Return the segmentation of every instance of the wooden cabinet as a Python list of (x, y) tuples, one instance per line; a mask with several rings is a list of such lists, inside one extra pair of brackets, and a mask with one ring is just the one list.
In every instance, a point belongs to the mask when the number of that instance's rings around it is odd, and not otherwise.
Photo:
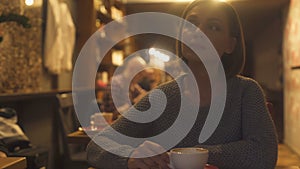
[[(125, 12), (125, 7), (120, 1), (116, 0), (112, 1), (113, 0), (94, 0), (95, 5), (94, 3), (96, 14), (96, 23), (97, 29), (99, 29), (109, 23), (113, 21), (115, 21), (119, 22), (121, 18), (125, 15), (126, 11)], [(130, 45), (127, 40), (123, 40), (119, 43), (115, 45), (105, 56), (101, 62), (100, 66), (98, 68), (98, 72), (104, 72), (104, 71), (108, 73), (108, 80), (110, 80), (116, 68), (122, 64), (123, 59), (126, 55), (125, 49), (126, 45)], [(122, 31), (123, 31), (122, 26), (121, 26), (117, 28), (119, 30), (113, 30), (113, 34), (105, 31), (105, 38), (109, 41), (113, 38), (117, 38), (118, 36), (119, 35), (115, 32)], [(117, 60), (121, 61), (121, 62), (115, 62), (114, 60), (119, 61)], [(122, 58), (120, 59), (116, 59), (115, 57)]]
[[(75, 8), (76, 14), (75, 21), (77, 32), (77, 36), (75, 56), (78, 56), (84, 45), (91, 36), (97, 31), (112, 21), (120, 19), (126, 13), (125, 6), (120, 1), (116, 0), (78, 0), (74, 2), (75, 4)], [(114, 52), (118, 51), (121, 57), (124, 58), (129, 55), (133, 52), (133, 47), (132, 38), (125, 39), (117, 44), (107, 53), (105, 55), (98, 67), (95, 61), (99, 61), (101, 57), (100, 56), (104, 55), (102, 50), (105, 46), (102, 41), (105, 43), (109, 41), (111, 37), (105, 33), (98, 37), (101, 38), (101, 43), (98, 39), (95, 45), (98, 45), (99, 50), (95, 51), (95, 56), (100, 58), (94, 59), (88, 59), (84, 60), (84, 65), (88, 65), (84, 71), (79, 77), (83, 82), (86, 82), (86, 85), (90, 84), (90, 79), (96, 77), (88, 77), (88, 73), (97, 71), (98, 72), (95, 80), (96, 93), (98, 101), (101, 102), (102, 98), (103, 92), (102, 88), (110, 81), (113, 75), (116, 68), (122, 64), (113, 63)], [(74, 61), (77, 59), (75, 57)]]
[[(76, 3), (76, 14), (75, 21), (77, 32), (77, 36), (76, 47), (77, 51), (75, 51), (76, 57), (84, 45), (89, 38), (99, 29), (107, 24), (112, 21), (117, 20), (125, 15), (126, 11), (125, 10), (125, 6), (121, 2), (117, 0), (113, 1), (109, 0), (78, 0), (74, 3)], [(105, 56), (102, 60), (100, 66), (96, 68), (98, 72), (102, 72), (106, 71), (108, 74), (108, 80), (113, 76), (114, 71), (120, 64), (113, 64), (113, 51), (123, 51), (123, 58), (130, 54), (133, 50), (130, 50), (132, 45), (131, 40), (132, 38), (122, 40), (119, 44), (118, 42)], [(110, 37), (105, 36), (100, 38), (107, 38), (108, 41)], [(92, 67), (89, 71), (95, 71)], [(99, 50), (101, 50), (101, 43), (99, 46)], [(87, 61), (86, 65), (87, 64), (92, 64)]]

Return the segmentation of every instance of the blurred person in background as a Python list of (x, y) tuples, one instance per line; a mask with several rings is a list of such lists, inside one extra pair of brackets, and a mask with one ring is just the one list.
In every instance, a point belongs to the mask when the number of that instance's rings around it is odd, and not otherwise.
[[(147, 94), (148, 91), (157, 86), (156, 80), (156, 76), (155, 71), (151, 68), (147, 68), (147, 64), (143, 58), (137, 55), (138, 56), (133, 56), (127, 60), (125, 62), (122, 66), (123, 67), (123, 71), (116, 75), (112, 78), (110, 84), (108, 84), (103, 97), (103, 103), (101, 107), (100, 107), (102, 112), (110, 112), (114, 113), (114, 120), (120, 114), (128, 110), (132, 105), (136, 103)], [(116, 98), (119, 101), (120, 105), (117, 108), (113, 101), (112, 97), (112, 93), (115, 94)], [(131, 74), (139, 70), (143, 70), (136, 75), (131, 79)], [(130, 83), (129, 89), (125, 87), (125, 83)], [(129, 103), (128, 100), (128, 95), (129, 97)]]

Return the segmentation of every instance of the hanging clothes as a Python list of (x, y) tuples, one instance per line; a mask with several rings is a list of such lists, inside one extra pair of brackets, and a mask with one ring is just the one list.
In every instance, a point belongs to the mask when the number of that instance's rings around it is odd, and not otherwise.
[(76, 38), (75, 39), (76, 30), (69, 10), (66, 3), (62, 2), (58, 2), (58, 0), (48, 0), (48, 7), (47, 16), (46, 31), (44, 52), (45, 58), (45, 66), (51, 74), (59, 74), (64, 71), (72, 71), (72, 59), (75, 42)]

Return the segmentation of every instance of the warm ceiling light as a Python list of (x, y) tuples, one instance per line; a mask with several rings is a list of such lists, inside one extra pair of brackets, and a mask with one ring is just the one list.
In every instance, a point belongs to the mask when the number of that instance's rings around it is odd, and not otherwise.
[(25, 0), (25, 4), (28, 6), (32, 6), (34, 4), (34, 0)]
[(122, 0), (123, 3), (164, 3), (179, 2), (190, 2), (194, 0)]
[(177, 2), (189, 2), (194, 0), (174, 0)]

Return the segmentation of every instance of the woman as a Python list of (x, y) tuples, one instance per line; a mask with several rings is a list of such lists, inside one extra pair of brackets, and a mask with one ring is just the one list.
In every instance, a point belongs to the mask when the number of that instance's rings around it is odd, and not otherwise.
[[(235, 11), (231, 6), (224, 2), (196, 0), (187, 7), (183, 14), (183, 18), (189, 21), (199, 28), (209, 39), (215, 48), (222, 62), (225, 71), (227, 83), (227, 94), (224, 112), (218, 127), (210, 138), (200, 145), (198, 142), (199, 135), (207, 116), (211, 98), (210, 85), (207, 74), (202, 63), (197, 57), (195, 53), (186, 46), (178, 42), (177, 46), (178, 50), (178, 54), (186, 60), (196, 79), (199, 89), (201, 102), (199, 112), (195, 123), (190, 131), (183, 140), (178, 143), (175, 147), (190, 147), (192, 146), (203, 147), (209, 150), (209, 163), (223, 169), (274, 169), (277, 158), (277, 139), (272, 121), (266, 107), (263, 93), (259, 85), (253, 80), (238, 75), (243, 67), (245, 51), (243, 35), (238, 16)], [(100, 168), (127, 168), (132, 169), (169, 168), (169, 158), (166, 152), (156, 156), (145, 158), (133, 158), (145, 152), (150, 152), (162, 150), (164, 147), (149, 141), (140, 144), (137, 149), (132, 149), (127, 145), (120, 145), (113, 143), (112, 149), (118, 149), (126, 152), (131, 155), (129, 158), (121, 157), (108, 152), (99, 147), (92, 141), (87, 148), (89, 162), (94, 166)], [(180, 92), (175, 82), (171, 82), (159, 87), (166, 94), (168, 101), (165, 110), (161, 117), (151, 123), (140, 125), (123, 118), (118, 121), (112, 126), (118, 131), (127, 135), (137, 137), (146, 137), (155, 135), (167, 129), (172, 125), (172, 123), (177, 116), (176, 112), (180, 103)], [(134, 106), (141, 111), (147, 110), (150, 105), (147, 96)], [(181, 31), (182, 38), (189, 38), (193, 45), (194, 38), (193, 33), (183, 27)], [(112, 136), (106, 131), (95, 137), (95, 141), (107, 141)]]

